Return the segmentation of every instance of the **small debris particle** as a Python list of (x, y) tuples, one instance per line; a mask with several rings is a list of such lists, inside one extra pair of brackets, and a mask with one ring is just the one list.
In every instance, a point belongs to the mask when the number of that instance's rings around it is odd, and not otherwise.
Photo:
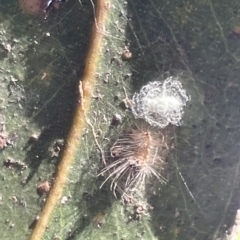
[(60, 139), (58, 139), (55, 141), (54, 142), (51, 147), (49, 147), (50, 156), (51, 158), (56, 157), (58, 157), (60, 153), (62, 148), (63, 148), (64, 144), (64, 140)]
[(121, 55), (122, 60), (125, 61), (129, 61), (132, 57), (132, 52), (128, 49), (124, 49), (124, 50)]
[(69, 200), (68, 196), (63, 196), (61, 200), (61, 204), (65, 205), (68, 200)]
[(7, 147), (8, 133), (3, 131), (1, 132), (0, 133), (0, 149), (5, 149), (3, 148)]
[(12, 168), (13, 167), (18, 168), (22, 170), (23, 170), (27, 169), (27, 165), (19, 160), (14, 160), (14, 159), (9, 157), (8, 159), (4, 161), (4, 166), (8, 168)]
[(132, 75), (133, 74), (129, 73), (125, 75), (124, 76), (124, 80), (130, 79)]
[(111, 124), (113, 126), (117, 126), (122, 123), (122, 116), (119, 114), (115, 114), (112, 119)]
[(11, 198), (15, 204), (16, 202), (17, 204), (18, 200), (16, 196), (12, 196), (12, 198)]
[(27, 146), (31, 145), (36, 142), (37, 142), (37, 141), (39, 138), (40, 134), (35, 133), (31, 135), (28, 140), (27, 145)]
[(10, 223), (9, 227), (12, 228), (16, 225), (14, 223)]
[(45, 193), (49, 192), (49, 191), (51, 187), (49, 182), (47, 181), (44, 182), (38, 185), (37, 189), (37, 193), (40, 195), (44, 194)]

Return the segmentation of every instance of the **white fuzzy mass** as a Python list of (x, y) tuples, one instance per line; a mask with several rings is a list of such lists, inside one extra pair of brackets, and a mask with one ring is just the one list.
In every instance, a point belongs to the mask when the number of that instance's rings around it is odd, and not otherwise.
[(170, 77), (163, 81), (164, 82), (156, 81), (150, 82), (146, 85), (141, 88), (140, 93), (135, 93), (132, 100), (133, 101), (132, 112), (136, 118), (142, 118), (146, 120), (150, 125), (155, 126), (162, 128), (166, 127), (170, 123), (174, 125), (180, 125), (182, 117), (184, 113), (183, 109), (188, 101), (190, 101), (190, 97), (182, 87), (181, 82), (176, 78)]

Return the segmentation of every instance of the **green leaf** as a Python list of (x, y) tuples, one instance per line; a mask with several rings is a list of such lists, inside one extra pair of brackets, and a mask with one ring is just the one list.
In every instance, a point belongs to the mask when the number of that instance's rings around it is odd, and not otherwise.
[[(184, 1), (132, 0), (126, 1), (112, 0), (106, 25), (103, 34), (104, 40), (96, 76), (96, 82), (84, 132), (78, 144), (78, 148), (61, 198), (55, 207), (42, 239), (201, 239), (227, 239), (225, 232), (232, 224), (236, 211), (239, 207), (239, 105), (240, 19), (238, 1)], [(63, 140), (67, 146), (67, 137), (71, 128), (79, 98), (79, 81), (84, 78), (84, 70), (87, 65), (86, 58), (91, 41), (92, 28), (95, 23), (96, 7), (91, 0), (73, 0), (61, 5), (59, 10), (53, 9), (47, 19), (29, 15), (21, 9), (18, 1), (2, 0), (0, 6), (0, 144), (2, 167), (0, 171), (0, 226), (2, 239), (28, 239), (35, 224), (35, 219), (41, 212), (48, 194), (38, 195), (37, 186), (46, 181), (53, 183), (64, 149)], [(125, 203), (110, 191), (109, 181), (100, 188), (104, 178), (98, 174), (104, 166), (104, 159), (108, 158), (111, 146), (125, 129), (136, 121), (126, 105), (133, 94), (150, 81), (162, 81), (170, 76), (178, 77), (184, 88), (191, 97), (191, 101), (185, 112), (182, 125), (175, 128), (172, 150), (164, 172), (169, 181), (166, 185), (161, 185), (154, 177), (146, 195), (146, 200), (137, 204)], [(144, 207), (146, 202), (153, 207), (137, 218), (137, 206)], [(121, 55), (128, 48), (133, 55), (129, 61), (123, 61)], [(120, 114), (123, 121), (116, 126), (111, 123), (115, 114)]]

